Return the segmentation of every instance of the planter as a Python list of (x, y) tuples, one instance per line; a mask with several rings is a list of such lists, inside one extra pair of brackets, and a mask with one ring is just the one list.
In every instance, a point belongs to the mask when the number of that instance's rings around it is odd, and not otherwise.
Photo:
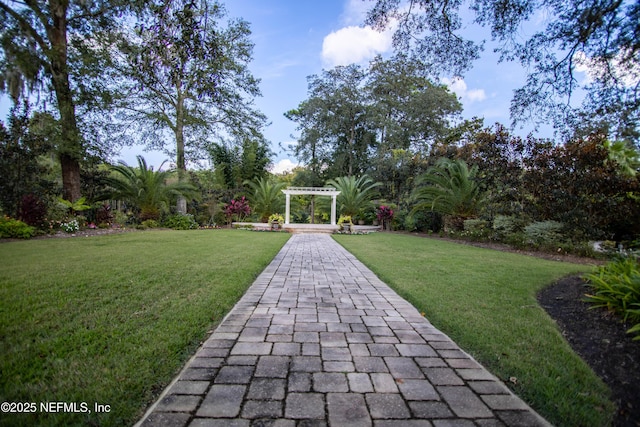
[(272, 221), (271, 224), (271, 230), (272, 230), (276, 231), (281, 229), (281, 224), (277, 221)]
[(347, 232), (351, 232), (351, 225), (347, 223), (343, 223), (342, 226), (343, 231)]

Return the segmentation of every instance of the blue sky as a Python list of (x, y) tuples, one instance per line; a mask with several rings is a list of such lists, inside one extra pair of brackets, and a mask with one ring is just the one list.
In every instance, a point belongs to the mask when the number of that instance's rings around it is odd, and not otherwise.
[[(373, 5), (372, 1), (352, 0), (227, 0), (225, 3), (229, 17), (241, 17), (250, 23), (253, 41), (255, 45), (253, 59), (250, 68), (254, 76), (261, 79), (262, 97), (256, 100), (256, 106), (266, 115), (272, 124), (264, 131), (276, 155), (273, 160), (276, 172), (291, 166), (297, 162), (290, 154), (280, 149), (280, 145), (286, 146), (292, 142), (296, 124), (285, 118), (283, 113), (294, 108), (307, 97), (307, 76), (320, 73), (335, 66), (353, 63), (365, 64), (377, 54), (392, 54), (391, 33), (378, 33), (369, 28), (362, 27), (367, 9)], [(525, 72), (518, 64), (505, 63), (497, 64), (497, 58), (489, 46), (471, 71), (461, 79), (449, 78), (450, 87), (459, 97), (464, 108), (463, 117), (483, 116), (487, 126), (497, 122), (507, 125), (511, 122), (509, 116), (509, 104), (514, 90), (524, 84)], [(135, 155), (140, 154), (145, 156), (148, 164), (158, 167), (168, 156), (158, 152), (145, 152), (141, 146), (124, 149), (116, 159), (135, 165)], [(485, 30), (469, 26), (464, 31), (479, 40), (489, 38)], [(6, 117), (9, 101), (3, 96), (0, 100), (0, 116)], [(530, 129), (516, 130), (517, 134), (525, 135)], [(537, 136), (548, 137), (553, 136), (548, 132)]]

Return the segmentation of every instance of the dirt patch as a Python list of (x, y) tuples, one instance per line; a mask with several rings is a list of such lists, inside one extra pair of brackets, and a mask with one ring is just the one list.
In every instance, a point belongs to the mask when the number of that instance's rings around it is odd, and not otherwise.
[(583, 296), (589, 291), (581, 277), (567, 277), (541, 291), (538, 296), (538, 302), (557, 323), (563, 335), (574, 350), (612, 390), (612, 399), (619, 409), (612, 425), (618, 427), (640, 427), (640, 341), (632, 341), (632, 335), (625, 333), (632, 325), (623, 324), (619, 318), (602, 309), (589, 309), (590, 305), (582, 301)]

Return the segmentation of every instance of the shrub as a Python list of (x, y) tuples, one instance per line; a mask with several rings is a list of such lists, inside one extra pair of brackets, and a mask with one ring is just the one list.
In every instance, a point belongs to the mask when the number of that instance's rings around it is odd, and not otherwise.
[(562, 241), (563, 237), (561, 232), (563, 228), (563, 224), (556, 221), (548, 221), (536, 222), (529, 225), (524, 228), (525, 235), (536, 245), (544, 246), (556, 243)]
[(113, 215), (113, 222), (121, 226), (124, 226), (130, 223), (133, 219), (133, 216), (131, 219), (126, 213), (119, 210), (118, 211), (117, 209)]
[(19, 216), (22, 221), (31, 226), (42, 228), (44, 225), (47, 214), (47, 204), (40, 198), (33, 194), (27, 194), (21, 199), (20, 212)]
[(524, 220), (512, 216), (498, 215), (493, 219), (493, 230), (501, 237), (522, 231), (524, 227)]
[[(394, 212), (393, 218), (390, 223), (390, 229), (395, 230), (403, 230), (412, 231), (409, 227), (409, 229), (406, 228), (407, 224), (407, 220), (409, 212), (405, 209), (401, 208), (397, 208)], [(411, 221), (410, 220), (408, 226), (412, 226)]]
[(377, 208), (376, 215), (379, 222), (383, 229), (384, 230), (391, 230), (391, 222), (394, 217), (394, 213), (393, 209), (389, 206), (382, 205)]
[(156, 228), (160, 227), (160, 225), (157, 221), (150, 219), (149, 219), (142, 222), (141, 225), (146, 228)]
[(110, 203), (105, 202), (96, 210), (95, 217), (97, 223), (99, 224), (104, 223), (108, 224), (113, 223), (114, 217)]
[(529, 249), (530, 245), (529, 240), (527, 236), (524, 232), (517, 232), (509, 234), (503, 237), (503, 242), (517, 249)]
[(251, 209), (245, 197), (244, 196), (237, 200), (232, 199), (230, 203), (225, 207), (224, 211), (229, 223), (231, 223), (235, 217), (237, 222), (241, 222), (251, 213)]
[(198, 225), (194, 219), (193, 215), (189, 214), (177, 214), (169, 217), (163, 222), (166, 227), (178, 230), (182, 230), (197, 229)]
[(476, 219), (469, 219), (463, 221), (463, 229), (462, 236), (474, 240), (489, 240), (492, 236), (492, 231), (489, 222), (484, 220)]
[(408, 215), (404, 217), (403, 229), (410, 232), (418, 230), (418, 227), (417, 222), (415, 216)]
[(485, 231), (485, 230), (489, 229), (489, 222), (484, 220), (476, 219), (468, 219), (463, 222), (463, 227), (464, 231), (476, 233)]
[(10, 238), (29, 239), (35, 235), (35, 228), (30, 226), (24, 222), (19, 220), (13, 219), (5, 216), (0, 218), (0, 238)]
[(419, 231), (425, 231), (438, 232), (442, 230), (443, 226), (443, 220), (442, 215), (436, 212), (421, 210), (411, 215), (407, 215), (405, 222), (405, 226), (408, 231), (416, 230)]
[(585, 300), (593, 304), (593, 308), (603, 307), (621, 316), (623, 321), (633, 325), (627, 332), (638, 334), (633, 340), (640, 340), (640, 262), (632, 257), (619, 259), (600, 267), (596, 267), (594, 272), (585, 276), (588, 281), (593, 293), (586, 295)]

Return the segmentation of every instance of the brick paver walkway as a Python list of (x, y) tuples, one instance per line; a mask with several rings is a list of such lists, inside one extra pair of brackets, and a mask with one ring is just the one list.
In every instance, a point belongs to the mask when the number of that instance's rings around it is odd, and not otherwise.
[(141, 422), (141, 426), (340, 426), (544, 426), (549, 424), (508, 390), (504, 385), (475, 361), (329, 236), (320, 234), (298, 234), (290, 239)]

